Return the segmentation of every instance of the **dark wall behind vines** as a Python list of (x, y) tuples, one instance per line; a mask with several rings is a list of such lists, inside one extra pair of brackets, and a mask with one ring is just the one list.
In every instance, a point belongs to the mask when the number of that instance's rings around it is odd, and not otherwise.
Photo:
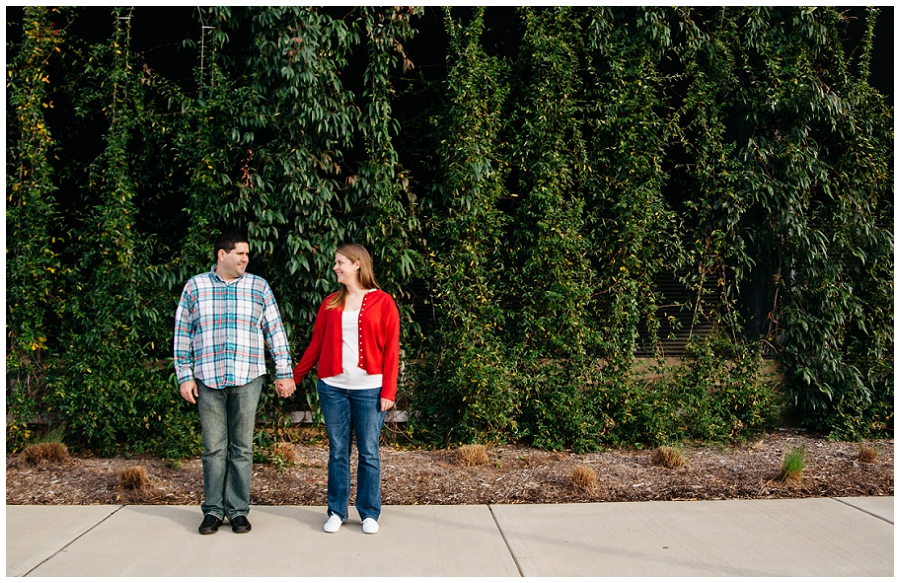
[[(251, 238), (251, 271), (268, 279), (279, 301), (296, 358), (305, 347), (316, 309), (334, 284), (330, 268), (337, 244), (352, 240), (370, 247), (381, 284), (397, 298), (404, 320), (400, 407), (411, 412), (403, 433), (424, 444), (520, 440), (545, 448), (595, 449), (603, 446), (739, 440), (783, 422), (846, 439), (893, 434), (893, 8), (531, 8), (217, 7), (7, 8), (7, 448), (13, 452), (33, 437), (36, 420), (66, 425), (70, 441), (103, 453), (146, 450), (169, 457), (191, 455), (200, 447), (197, 414), (179, 399), (170, 366), (172, 317), (183, 282), (212, 264), (212, 240), (221, 229), (240, 228)], [(266, 393), (260, 406), (260, 422), (277, 426), (291, 410), (318, 410), (314, 386), (309, 379), (289, 402)]]

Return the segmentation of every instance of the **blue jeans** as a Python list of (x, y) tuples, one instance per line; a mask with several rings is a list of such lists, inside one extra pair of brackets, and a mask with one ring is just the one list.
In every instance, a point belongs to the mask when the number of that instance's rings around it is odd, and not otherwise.
[(204, 448), (202, 459), (204, 482), (204, 501), (200, 508), (204, 515), (211, 514), (221, 519), (249, 514), (250, 486), (253, 458), (253, 434), (257, 407), (265, 376), (260, 376), (246, 385), (221, 389), (211, 389), (197, 379), (199, 396), (198, 409), (201, 423)]
[(380, 411), (380, 389), (349, 390), (333, 387), (320, 380), (317, 385), (320, 403), (325, 421), (329, 444), (328, 481), (327, 496), (329, 514), (333, 513), (347, 521), (350, 486), (350, 467), (351, 433), (355, 434), (358, 454), (356, 508), (362, 521), (368, 518), (378, 519), (381, 511), (379, 441), (386, 412)]

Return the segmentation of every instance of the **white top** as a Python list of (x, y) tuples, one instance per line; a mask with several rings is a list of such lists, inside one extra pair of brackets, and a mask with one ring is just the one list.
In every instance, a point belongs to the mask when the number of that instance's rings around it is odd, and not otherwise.
[(357, 366), (359, 359), (359, 326), (358, 322), (360, 311), (344, 311), (342, 315), (342, 364), (343, 370), (341, 374), (323, 379), (327, 384), (339, 388), (351, 390), (382, 388), (382, 375), (370, 375), (363, 369)]

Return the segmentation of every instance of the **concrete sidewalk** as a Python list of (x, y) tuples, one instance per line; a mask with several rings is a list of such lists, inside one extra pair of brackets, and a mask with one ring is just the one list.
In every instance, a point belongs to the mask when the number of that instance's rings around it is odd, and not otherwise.
[(323, 533), (324, 507), (253, 506), (249, 517), (254, 528), (249, 534), (234, 535), (226, 523), (216, 535), (202, 536), (196, 531), (202, 518), (198, 507), (174, 506), (7, 506), (7, 576), (603, 576), (894, 576), (893, 497), (812, 499), (473, 506), (385, 506), (380, 521), (380, 534), (363, 535), (355, 513), (336, 535)]

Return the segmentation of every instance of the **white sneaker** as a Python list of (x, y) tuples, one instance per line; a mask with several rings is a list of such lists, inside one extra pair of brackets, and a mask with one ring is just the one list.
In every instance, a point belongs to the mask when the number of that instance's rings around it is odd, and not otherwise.
[(343, 522), (341, 518), (337, 514), (331, 513), (327, 521), (324, 526), (324, 531), (327, 533), (336, 533), (340, 528)]
[(378, 523), (375, 519), (371, 518), (367, 518), (362, 521), (362, 529), (365, 534), (374, 534), (378, 533), (379, 529)]

